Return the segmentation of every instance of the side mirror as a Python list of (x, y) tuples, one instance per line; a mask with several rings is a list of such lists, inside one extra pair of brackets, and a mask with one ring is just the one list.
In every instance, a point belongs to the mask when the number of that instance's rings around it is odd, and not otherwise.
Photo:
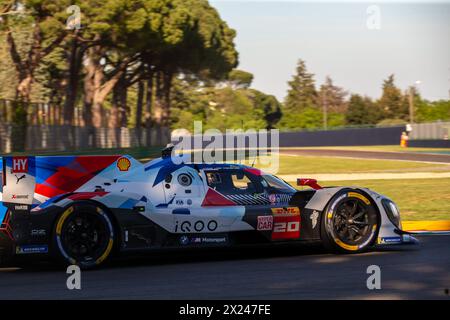
[(308, 186), (316, 190), (322, 189), (322, 187), (318, 184), (316, 179), (304, 178), (298, 178), (297, 181), (297, 185), (300, 186)]

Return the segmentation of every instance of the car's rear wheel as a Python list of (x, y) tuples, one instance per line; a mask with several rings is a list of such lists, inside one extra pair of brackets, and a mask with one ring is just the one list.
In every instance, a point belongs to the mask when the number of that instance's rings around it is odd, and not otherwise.
[(371, 199), (361, 191), (349, 189), (341, 191), (334, 196), (329, 203), (323, 213), (321, 229), (321, 236), (325, 247), (335, 252), (346, 253), (355, 253), (364, 251), (374, 243), (378, 230), (379, 220), (377, 211), (375, 205)]
[(103, 263), (110, 257), (114, 244), (114, 228), (108, 215), (102, 208), (89, 203), (74, 203), (69, 207), (59, 216), (55, 225), (54, 234), (54, 251), (58, 259), (66, 264), (78, 265), (83, 269), (89, 269), (97, 266)]

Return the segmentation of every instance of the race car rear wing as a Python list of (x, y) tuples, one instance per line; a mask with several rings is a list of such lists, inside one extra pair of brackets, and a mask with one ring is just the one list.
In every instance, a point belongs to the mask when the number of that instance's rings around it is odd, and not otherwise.
[(95, 189), (95, 187), (111, 180), (143, 164), (129, 156), (113, 155), (115, 156), (12, 156), (0, 157), (1, 171), (0, 202), (0, 207), (2, 207), (2, 203), (8, 204), (37, 205), (49, 199), (63, 194), (75, 192), (81, 189)]

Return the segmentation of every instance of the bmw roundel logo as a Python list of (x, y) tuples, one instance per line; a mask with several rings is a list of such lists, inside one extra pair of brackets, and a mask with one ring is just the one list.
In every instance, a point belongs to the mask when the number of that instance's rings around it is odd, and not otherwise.
[(186, 236), (181, 236), (179, 240), (180, 242), (180, 244), (185, 245), (189, 243), (189, 238)]

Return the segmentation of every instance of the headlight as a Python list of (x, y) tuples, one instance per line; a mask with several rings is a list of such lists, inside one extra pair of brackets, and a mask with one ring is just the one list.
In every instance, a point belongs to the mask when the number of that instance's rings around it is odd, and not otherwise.
[(383, 199), (382, 202), (384, 208), (390, 220), (397, 228), (401, 228), (400, 223), (400, 216), (399, 211), (396, 205), (391, 201), (387, 199)]

